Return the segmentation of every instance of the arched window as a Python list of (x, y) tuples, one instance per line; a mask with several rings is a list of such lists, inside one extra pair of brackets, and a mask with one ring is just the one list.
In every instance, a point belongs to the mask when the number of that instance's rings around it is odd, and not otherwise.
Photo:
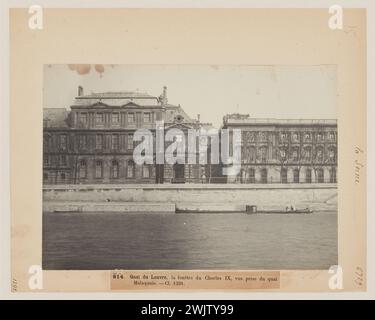
[(134, 178), (135, 168), (134, 162), (131, 160), (130, 159), (127, 163), (127, 177), (130, 178)]
[(112, 178), (118, 178), (119, 176), (119, 164), (117, 160), (113, 160), (112, 163), (112, 171), (111, 169), (112, 174)]
[(81, 160), (79, 166), (79, 178), (83, 179), (86, 178), (87, 168), (86, 162), (85, 160)]
[(95, 177), (98, 178), (102, 178), (103, 176), (103, 162), (101, 160), (97, 160), (95, 163)]

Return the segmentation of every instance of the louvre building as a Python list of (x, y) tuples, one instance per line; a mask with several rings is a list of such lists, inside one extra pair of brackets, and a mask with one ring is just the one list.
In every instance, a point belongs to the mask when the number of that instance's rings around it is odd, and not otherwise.
[(44, 108), (43, 119), (43, 184), (88, 184), (173, 183), (336, 183), (337, 151), (337, 120), (295, 120), (253, 119), (249, 115), (233, 114), (224, 116), (222, 129), (242, 129), (241, 168), (239, 175), (232, 177), (223, 177), (221, 164), (153, 164), (137, 165), (133, 160), (133, 151), (135, 147), (134, 132), (138, 129), (148, 129), (154, 133), (157, 121), (164, 121), (165, 132), (171, 128), (180, 129), (186, 136), (189, 129), (212, 128), (211, 124), (200, 122), (199, 114), (195, 120), (187, 114), (181, 106), (168, 103), (166, 86), (159, 97), (139, 92), (109, 92), (84, 94), (83, 87), (78, 87), (78, 94), (69, 110), (62, 108)]

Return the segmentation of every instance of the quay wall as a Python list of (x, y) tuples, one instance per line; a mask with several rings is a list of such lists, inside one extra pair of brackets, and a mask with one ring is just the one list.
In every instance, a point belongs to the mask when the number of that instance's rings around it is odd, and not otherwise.
[[(242, 207), (246, 205), (255, 205), (263, 209), (284, 208), (291, 204), (299, 208), (309, 207), (314, 210), (327, 211), (337, 211), (337, 184), (286, 184), (262, 185), (258, 184), (248, 185), (229, 184), (221, 185), (184, 184), (180, 185), (170, 184), (162, 185), (51, 185), (43, 187), (43, 198), (44, 208), (48, 208), (48, 203), (67, 203), (74, 202), (99, 203), (107, 206), (124, 206), (129, 205), (129, 209), (123, 211), (132, 211), (131, 206), (148, 204), (150, 209), (153, 205), (160, 208), (162, 203), (182, 208), (190, 208), (195, 209), (203, 207), (209, 209), (229, 207), (227, 209)], [(151, 210), (149, 211), (159, 211), (159, 209)]]

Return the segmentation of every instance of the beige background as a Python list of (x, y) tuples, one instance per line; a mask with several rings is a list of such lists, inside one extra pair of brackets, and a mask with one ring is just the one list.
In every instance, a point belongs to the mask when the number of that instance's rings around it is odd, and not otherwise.
[[(344, 30), (329, 30), (328, 25), (328, 9), (199, 9), (155, 9), (151, 10), (137, 9), (44, 9), (44, 30), (29, 30), (27, 21), (28, 14), (26, 9), (13, 9), (10, 14), (10, 107), (11, 125), (10, 130), (11, 160), (12, 264), (12, 278), (17, 281), (17, 291), (28, 291), (28, 266), (41, 264), (42, 196), (41, 190), (42, 136), (42, 112), (43, 64), (85, 63), (120, 64), (251, 64), (279, 65), (338, 64), (339, 192), (339, 262), (344, 272), (344, 290), (364, 290), (365, 286), (356, 284), (356, 268), (366, 269), (366, 171), (362, 171), (360, 184), (354, 183), (355, 146), (366, 150), (366, 18), (365, 10), (345, 9)], [(49, 271), (44, 273), (44, 291), (56, 291), (109, 290), (109, 271), (71, 272)], [(292, 291), (329, 291), (327, 270), (317, 271), (281, 271), (281, 290)], [(367, 159), (363, 155), (360, 159), (364, 164)]]

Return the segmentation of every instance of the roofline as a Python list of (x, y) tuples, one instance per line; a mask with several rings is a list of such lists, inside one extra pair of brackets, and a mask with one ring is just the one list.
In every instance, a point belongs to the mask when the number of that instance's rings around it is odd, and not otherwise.
[(76, 96), (75, 99), (154, 99), (158, 100), (158, 97), (152, 96), (104, 96), (106, 95), (100, 96), (91, 95), (87, 95), (85, 96)]
[[(127, 104), (119, 106), (117, 106), (105, 104), (103, 103), (100, 107), (100, 105), (96, 107), (95, 105), (96, 103), (92, 105), (73, 105), (69, 107), (72, 109), (88, 109), (95, 108), (100, 109), (101, 107), (104, 109), (108, 108), (123, 109), (134, 109)], [(137, 107), (146, 108), (162, 109), (165, 107), (161, 105), (138, 105), (134, 103), (133, 105), (136, 105)]]
[(299, 125), (297, 126), (304, 125), (302, 126), (309, 125), (333, 125), (337, 126), (337, 119), (285, 119), (263, 118), (252, 118), (250, 119), (228, 119), (223, 121), (223, 125), (236, 125), (240, 126), (257, 125), (261, 126), (264, 125)]

